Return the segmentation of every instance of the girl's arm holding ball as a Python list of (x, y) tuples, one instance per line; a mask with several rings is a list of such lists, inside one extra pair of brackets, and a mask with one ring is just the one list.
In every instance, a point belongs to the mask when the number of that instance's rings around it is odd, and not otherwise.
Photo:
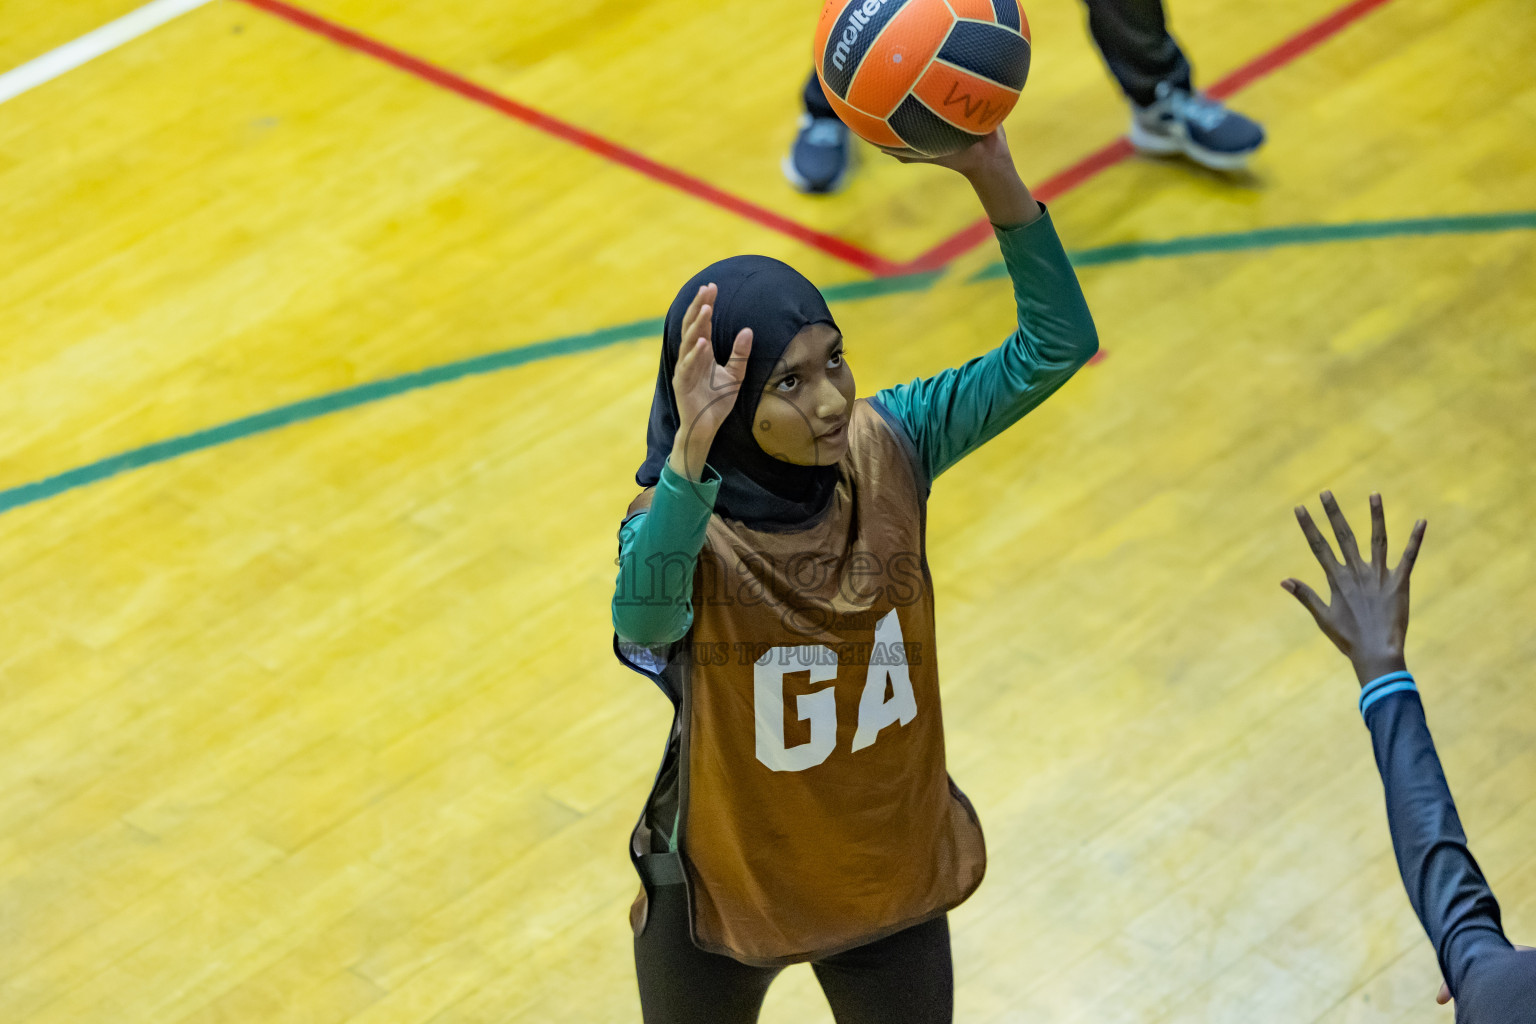
[(1075, 275), (1047, 214), (1017, 175), (1002, 128), (973, 145), (947, 157), (923, 159), (892, 152), (903, 163), (931, 163), (961, 173), (972, 186), (996, 232), (1017, 304), (1017, 330), (1000, 346), (956, 368), (880, 392), (875, 399), (904, 426), (914, 443), (929, 481), (1025, 415), (1052, 394), (1099, 350), (1096, 329)]
[(1041, 216), (1043, 209), (1033, 197), (1017, 173), (1003, 130), (999, 128), (973, 145), (947, 156), (934, 158), (921, 158), (893, 151), (886, 151), (902, 163), (928, 163), (954, 170), (964, 176), (974, 189), (991, 223), (1001, 229), (1025, 226)]

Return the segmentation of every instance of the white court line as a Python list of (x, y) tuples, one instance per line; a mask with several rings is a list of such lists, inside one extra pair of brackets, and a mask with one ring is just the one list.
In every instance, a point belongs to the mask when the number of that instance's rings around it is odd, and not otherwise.
[(153, 0), (147, 4), (118, 19), (0, 75), (0, 103), (14, 98), (128, 42), (181, 15), (205, 4), (211, 0)]

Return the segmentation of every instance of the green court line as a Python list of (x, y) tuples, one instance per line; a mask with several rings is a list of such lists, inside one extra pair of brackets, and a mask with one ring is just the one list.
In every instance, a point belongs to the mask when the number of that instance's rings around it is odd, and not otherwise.
[[(1536, 210), (1504, 213), (1337, 224), (1297, 225), (1224, 234), (1184, 237), (1161, 241), (1135, 242), (1104, 246), (1071, 253), (1071, 260), (1076, 267), (1090, 267), (1148, 258), (1166, 258), (1210, 253), (1266, 249), (1288, 246), (1377, 239), (1396, 237), (1483, 233), (1536, 228)], [(985, 267), (970, 278), (970, 283), (1005, 277), (1006, 267), (1000, 262)]]
[[(513, 348), (375, 381), (286, 405), (115, 455), (39, 480), (0, 491), (0, 514), (133, 470), (265, 432), (458, 379), (505, 370), (541, 360), (590, 351), (660, 333), (664, 322), (658, 317)], [(1070, 253), (1074, 266), (1091, 267), (1149, 258), (1167, 258), (1215, 252), (1251, 251), (1285, 246), (1387, 238), (1536, 229), (1536, 211), (1326, 225), (1298, 225), (1242, 232), (1110, 245)], [(942, 275), (942, 270), (832, 285), (822, 290), (828, 302), (847, 302), (929, 289)], [(967, 284), (1006, 276), (1002, 262), (978, 270)]]
[(658, 317), (495, 352), (360, 385), (283, 406), (112, 456), (35, 482), (0, 491), (0, 514), (128, 471), (268, 431), (461, 378), (494, 372), (549, 358), (593, 350), (624, 341), (655, 334), (663, 328)]
[(860, 300), (887, 295), (922, 291), (932, 286), (943, 274), (941, 270), (899, 275), (862, 281), (846, 282), (821, 289), (823, 296), (828, 303)]

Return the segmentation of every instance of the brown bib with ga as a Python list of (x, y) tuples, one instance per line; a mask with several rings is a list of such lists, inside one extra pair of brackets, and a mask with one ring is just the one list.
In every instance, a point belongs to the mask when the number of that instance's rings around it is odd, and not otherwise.
[[(752, 964), (771, 965), (816, 959), (878, 939), (941, 914), (965, 900), (980, 883), (985, 867), (984, 841), (973, 808), (947, 775), (936, 662), (932, 591), (924, 549), (925, 492), (910, 445), (867, 400), (854, 406), (840, 483), (824, 516), (793, 533), (755, 530), (714, 515), (695, 569), (692, 630), (670, 649), (658, 680), (680, 701), (673, 745), (631, 846), (636, 857), (667, 849), (665, 835), (675, 829), (696, 945)], [(631, 919), (642, 929), (646, 909), (643, 889)], [(649, 489), (631, 505), (630, 516), (650, 506)]]

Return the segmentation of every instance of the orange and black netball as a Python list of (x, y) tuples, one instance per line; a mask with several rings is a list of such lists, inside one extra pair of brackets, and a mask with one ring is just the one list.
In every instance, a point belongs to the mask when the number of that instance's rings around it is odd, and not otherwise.
[(827, 99), (841, 120), (855, 133), (877, 146), (940, 157), (968, 146), (997, 128), (1014, 106), (1027, 77), (1031, 53), (1029, 26), (1018, 0), (830, 0), (823, 9), (814, 38), (813, 62)]

